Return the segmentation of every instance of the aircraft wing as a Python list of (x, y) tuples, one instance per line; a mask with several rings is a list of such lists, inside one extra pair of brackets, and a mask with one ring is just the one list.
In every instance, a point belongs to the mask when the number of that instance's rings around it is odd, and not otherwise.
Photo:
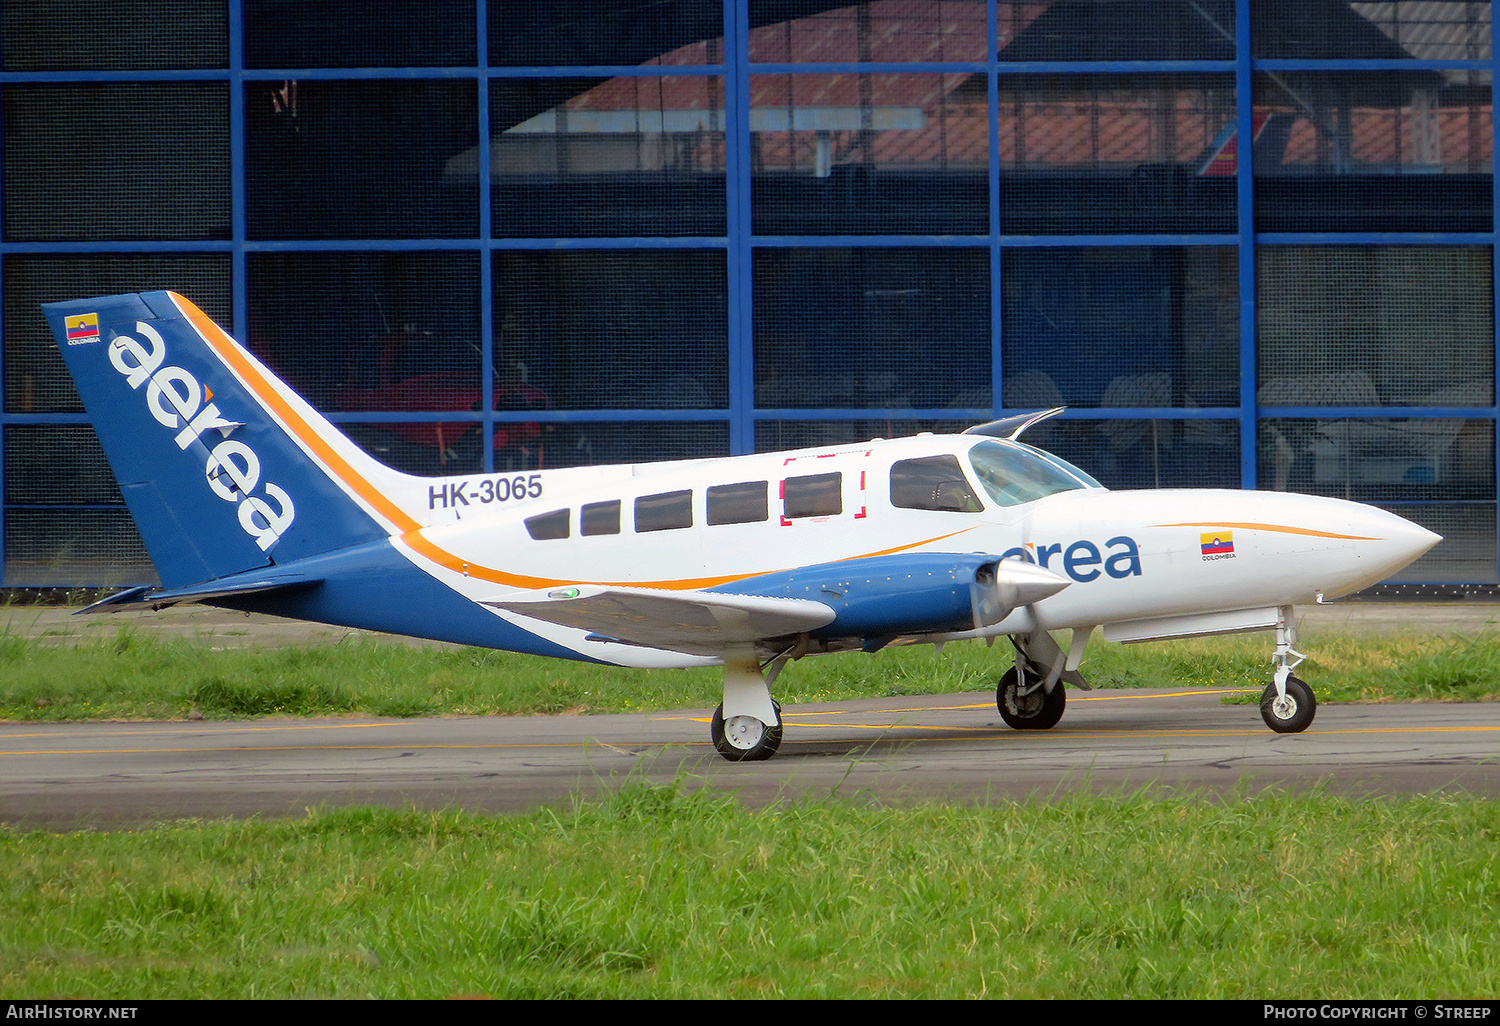
[(720, 593), (695, 590), (679, 591), (611, 586), (585, 585), (527, 593), (484, 601), (485, 605), (564, 626), (590, 631), (597, 639), (704, 656), (722, 656), (727, 646), (813, 630), (831, 623), (837, 615), (832, 607), (814, 600)]

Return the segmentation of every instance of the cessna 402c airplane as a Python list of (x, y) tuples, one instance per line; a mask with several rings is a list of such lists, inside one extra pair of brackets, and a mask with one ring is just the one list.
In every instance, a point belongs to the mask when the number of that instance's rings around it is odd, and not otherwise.
[(1088, 688), (1078, 668), (1092, 630), (1120, 643), (1264, 629), (1275, 630), (1274, 673), (1260, 704), (1265, 722), (1276, 732), (1301, 732), (1314, 719), (1315, 696), (1298, 677), (1292, 605), (1346, 595), (1391, 575), (1440, 541), (1438, 536), (1391, 513), (1347, 501), (1286, 493), (1213, 490), (1107, 491), (1084, 472), (1016, 438), (1039, 414), (986, 425), (955, 436), (928, 435), (809, 450), (649, 464), (421, 479), (393, 471), (366, 455), (188, 300), (167, 291), (47, 304), (44, 309), (162, 583), (111, 595), (90, 610), (154, 609), (192, 602), (466, 644), (635, 667), (724, 665), (723, 701), (712, 718), (712, 743), (729, 761), (768, 759), (780, 745), (783, 724), (769, 688), (786, 661), (813, 654), (879, 649), (891, 643), (1010, 638), (1015, 658), (996, 689), (999, 714), (1014, 729), (1052, 728), (1064, 713), (1065, 685)]

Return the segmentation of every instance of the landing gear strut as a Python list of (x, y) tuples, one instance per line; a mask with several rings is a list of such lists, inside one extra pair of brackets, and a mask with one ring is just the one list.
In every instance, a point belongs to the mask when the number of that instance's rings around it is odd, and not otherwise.
[(1015, 664), (1002, 678), (996, 692), (997, 707), (1004, 722), (1013, 729), (1024, 730), (1050, 729), (1060, 721), (1065, 707), (1065, 682), (1088, 691), (1089, 685), (1077, 671), (1093, 627), (1073, 628), (1069, 649), (1065, 652), (1046, 631), (1038, 630), (1010, 638), (1017, 649)]
[(777, 752), (782, 739), (782, 724), (779, 705), (770, 696), (770, 686), (791, 654), (790, 650), (772, 659), (763, 672), (752, 643), (729, 645), (724, 658), (724, 700), (716, 709), (711, 722), (710, 737), (718, 753), (728, 761), (758, 761), (768, 759)]
[(1278, 609), (1278, 621), (1276, 627), (1276, 648), (1272, 658), (1275, 668), (1273, 681), (1262, 694), (1260, 708), (1265, 723), (1274, 731), (1281, 733), (1297, 733), (1306, 729), (1313, 721), (1316, 710), (1316, 701), (1312, 689), (1302, 680), (1291, 673), (1306, 657), (1295, 649), (1296, 631), (1292, 606), (1283, 606)]

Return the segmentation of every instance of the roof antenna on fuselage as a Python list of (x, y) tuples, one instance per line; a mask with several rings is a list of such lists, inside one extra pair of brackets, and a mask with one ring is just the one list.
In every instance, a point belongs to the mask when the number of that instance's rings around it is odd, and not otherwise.
[(1016, 440), (1028, 428), (1041, 421), (1063, 413), (1068, 407), (1062, 406), (1042, 411), (1012, 416), (967, 428), (962, 434), (984, 435)]

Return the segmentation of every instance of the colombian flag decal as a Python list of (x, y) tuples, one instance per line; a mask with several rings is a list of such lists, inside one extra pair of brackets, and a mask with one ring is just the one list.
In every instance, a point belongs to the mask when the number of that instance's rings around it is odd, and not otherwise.
[(1233, 554), (1234, 550), (1232, 531), (1225, 531), (1200, 534), (1202, 552), (1203, 556)]
[(92, 343), (100, 340), (100, 333), (97, 312), (65, 317), (65, 324), (67, 343), (73, 345)]

